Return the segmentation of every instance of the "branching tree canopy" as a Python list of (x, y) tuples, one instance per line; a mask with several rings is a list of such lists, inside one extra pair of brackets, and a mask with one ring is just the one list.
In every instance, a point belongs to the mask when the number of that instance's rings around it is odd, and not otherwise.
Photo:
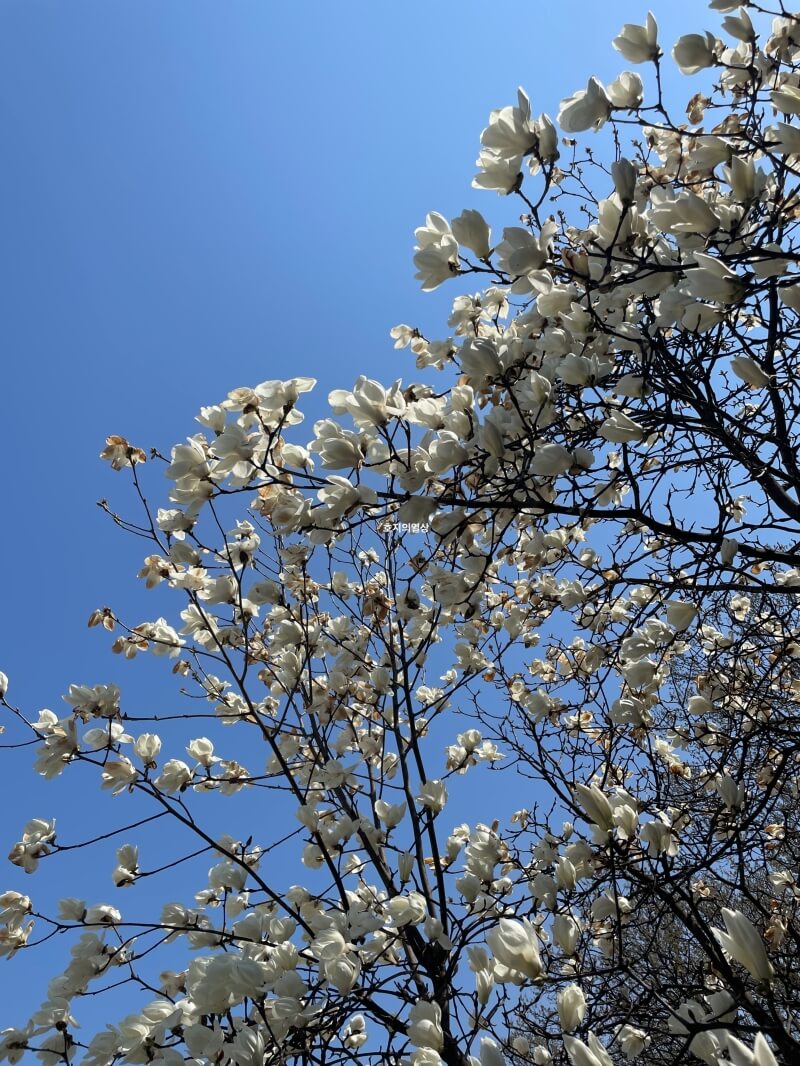
[[(386, 385), (367, 377), (329, 395), (330, 415), (305, 430), (300, 408), (314, 381), (301, 377), (237, 388), (198, 415), (201, 430), (163, 457), (111, 436), (102, 456), (132, 484), (130, 506), (105, 505), (117, 524), (147, 542), (141, 575), (164, 615), (143, 623), (101, 606), (91, 618), (122, 656), (162, 655), (176, 678), (175, 708), (165, 716), (129, 707), (116, 685), (70, 685), (64, 714), (18, 708), (2, 674), (7, 739), (34, 742), (37, 774), (95, 776), (120, 829), (83, 846), (116, 850), (114, 901), (64, 897), (53, 914), (17, 890), (0, 895), (0, 953), (10, 957), (52, 939), (70, 955), (31, 1018), (3, 1031), (0, 1061), (159, 1064), (406, 1064), (410, 1066), (610, 1066), (621, 1063), (787, 1066), (800, 1062), (800, 459), (800, 16), (766, 6), (713, 0), (715, 29), (662, 44), (655, 19), (623, 27), (612, 45), (634, 67), (606, 86), (593, 77), (550, 118), (533, 114), (527, 94), (489, 116), (472, 185), (501, 195), (509, 226), (496, 234), (475, 209), (449, 220), (433, 212), (417, 231), (416, 268), (424, 290), (458, 285), (446, 340), (402, 324), (392, 331), (398, 348), (411, 348), (420, 380)], [(26, 823), (9, 859), (29, 873), (56, 878), (63, 845), (51, 818)], [(508, 823), (462, 822), (459, 797), (489, 789), (499, 773), (520, 801)], [(94, 1034), (78, 1026), (89, 998), (123, 986), (130, 1012)], [(677, 113), (663, 90), (662, 69), (674, 61), (690, 87)], [(274, 813), (244, 838), (238, 811), (263, 796)], [(162, 854), (138, 853), (137, 823), (158, 822)], [(169, 884), (156, 911), (143, 909), (137, 884)]]

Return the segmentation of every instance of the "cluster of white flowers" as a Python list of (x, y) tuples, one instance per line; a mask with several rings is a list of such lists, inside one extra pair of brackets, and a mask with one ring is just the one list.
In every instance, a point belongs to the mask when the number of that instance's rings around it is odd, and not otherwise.
[[(169, 504), (130, 526), (151, 541), (139, 576), (147, 587), (182, 598), (176, 614), (130, 625), (104, 607), (89, 622), (112, 632), (117, 654), (166, 656), (192, 703), (156, 734), (157, 715), (129, 714), (116, 684), (70, 685), (65, 717), (45, 709), (33, 720), (9, 702), (7, 676), (0, 673), (0, 702), (36, 743), (35, 771), (47, 779), (85, 763), (114, 800), (169, 819), (201, 881), (190, 901), (170, 900), (153, 919), (130, 921), (113, 905), (66, 897), (52, 916), (12, 889), (0, 896), (0, 955), (25, 950), (33, 930), (74, 935), (71, 959), (25, 1027), (2, 1031), (0, 1062), (36, 1052), (42, 1062), (274, 1065), (317, 1060), (402, 1063), (406, 1066), (613, 1066), (659, 1052), (659, 1062), (786, 1066), (797, 1060), (798, 858), (800, 619), (792, 597), (800, 586), (800, 477), (796, 457), (800, 401), (795, 353), (800, 339), (800, 18), (780, 12), (762, 34), (763, 10), (714, 0), (723, 33), (687, 33), (670, 50), (678, 70), (703, 84), (679, 122), (670, 117), (657, 19), (622, 26), (613, 48), (654, 77), (624, 71), (607, 86), (593, 76), (556, 113), (534, 117), (527, 93), (489, 115), (473, 185), (511, 197), (524, 213), (498, 236), (474, 208), (450, 220), (433, 211), (416, 233), (415, 268), (426, 291), (473, 273), (490, 281), (484, 292), (454, 297), (450, 338), (432, 341), (405, 324), (391, 331), (432, 380), (386, 385), (365, 376), (328, 396), (330, 409), (303, 443), (289, 439), (304, 420), (298, 404), (315, 382), (301, 377), (238, 388), (197, 416), (202, 430), (171, 450)], [(210, 796), (256, 795), (263, 788), (287, 816), (257, 839), (221, 835), (203, 813)], [(149, 1001), (92, 1038), (77, 1029), (80, 1002), (115, 970)], [(452, 825), (469, 788), (491, 809), (494, 773), (512, 774), (527, 806), (509, 819)], [(54, 819), (30, 818), (8, 857), (27, 874), (60, 861)], [(142, 869), (138, 844), (114, 845), (111, 884), (131, 891), (178, 860)], [(102, 458), (139, 480), (145, 452), (111, 436)], [(574, 134), (613, 128), (615, 159), (579, 150)], [(184, 967), (159, 973), (150, 962), (162, 940)], [(638, 131), (626, 157), (620, 148), (626, 124)]]

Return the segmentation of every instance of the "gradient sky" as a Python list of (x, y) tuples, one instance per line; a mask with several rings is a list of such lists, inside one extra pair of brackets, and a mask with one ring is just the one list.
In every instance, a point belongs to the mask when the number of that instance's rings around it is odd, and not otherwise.
[[(218, 402), (233, 387), (301, 373), (319, 378), (319, 397), (303, 408), (322, 415), (325, 395), (365, 372), (386, 381), (417, 376), (411, 356), (394, 351), (387, 331), (399, 321), (422, 326), (430, 336), (446, 336), (449, 301), (467, 286), (423, 295), (412, 277), (413, 230), (432, 208), (450, 217), (470, 206), (513, 226), (519, 209), (469, 187), (480, 134), (490, 109), (514, 102), (517, 84), (527, 87), (535, 110), (556, 114), (559, 100), (584, 85), (590, 72), (609, 80), (628, 65), (608, 44), (624, 21), (644, 21), (646, 2), (479, 3), (273, 2), (267, 0), (4, 0), (0, 6), (0, 308), (3, 367), (2, 401), (3, 607), (0, 619), (0, 667), (10, 675), (13, 699), (34, 713), (44, 705), (64, 714), (60, 697), (70, 682), (118, 681), (127, 699), (152, 706), (172, 692), (167, 669), (123, 662), (108, 653), (108, 640), (84, 626), (93, 608), (109, 603), (136, 622), (155, 613), (135, 578), (143, 547), (122, 535), (94, 505), (103, 496), (124, 507), (127, 488), (97, 458), (107, 433), (164, 451), (197, 428), (192, 420), (200, 405)], [(28, 817), (59, 815), (65, 841), (104, 823), (95, 782), (39, 782), (31, 772), (32, 751), (1, 752), (0, 848), (10, 849)], [(30, 953), (6, 968), (0, 1027), (20, 1021), (42, 997), (50, 970)], [(665, 47), (680, 34), (715, 26), (715, 16), (691, 0), (652, 0)], [(67, 875), (89, 882), (99, 872), (74, 856), (30, 879), (6, 865), (0, 885), (38, 894), (65, 871), (58, 893), (80, 894)], [(108, 869), (102, 870), (92, 899), (114, 898)], [(697, 88), (674, 75), (686, 99)], [(103, 1018), (96, 1003), (83, 1017)]]

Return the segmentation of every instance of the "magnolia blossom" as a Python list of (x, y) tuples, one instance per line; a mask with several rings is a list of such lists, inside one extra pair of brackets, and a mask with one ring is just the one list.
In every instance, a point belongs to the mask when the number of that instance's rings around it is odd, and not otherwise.
[(619, 443), (642, 440), (645, 434), (643, 428), (621, 410), (615, 410), (603, 423), (600, 429), (600, 435), (605, 439), (612, 442)]
[(145, 733), (136, 738), (134, 745), (134, 749), (138, 757), (152, 768), (155, 764), (155, 760), (160, 751), (162, 743), (160, 737), (154, 734)]
[(785, 122), (780, 122), (766, 131), (769, 143), (772, 148), (783, 154), (788, 155), (800, 154), (800, 129)]
[(570, 984), (559, 990), (557, 994), (557, 1006), (560, 1025), (564, 1033), (570, 1033), (581, 1025), (586, 1013), (586, 1000), (582, 991), (578, 985)]
[(736, 1066), (778, 1066), (778, 1062), (765, 1038), (762, 1033), (756, 1033), (752, 1050), (734, 1036), (727, 1036), (727, 1046), (731, 1061)]
[(483, 1037), (480, 1042), (479, 1055), (477, 1060), (470, 1056), (471, 1061), (477, 1066), (505, 1066), (506, 1061), (498, 1044), (492, 1039), (488, 1037)]
[(611, 113), (612, 103), (602, 83), (595, 77), (590, 77), (585, 90), (580, 91), (562, 102), (557, 117), (557, 122), (566, 133), (582, 132), (591, 128), (598, 129), (607, 121)]
[(438, 780), (429, 780), (422, 785), (417, 799), (422, 805), (435, 813), (440, 813), (444, 808), (447, 802), (448, 796), (446, 787), (442, 781)]
[(692, 603), (675, 600), (667, 603), (667, 619), (670, 625), (677, 631), (684, 631), (689, 627), (697, 615), (698, 609), (696, 605)]
[(637, 171), (635, 165), (629, 160), (623, 158), (612, 163), (611, 170), (612, 179), (617, 193), (623, 206), (633, 204), (636, 186)]
[(575, 462), (572, 454), (560, 444), (554, 442), (540, 445), (536, 449), (530, 466), (533, 473), (546, 476), (555, 476), (567, 472)]
[(351, 1017), (342, 1033), (342, 1040), (345, 1046), (352, 1050), (356, 1050), (364, 1045), (368, 1038), (368, 1034), (366, 1026), (366, 1021), (363, 1014), (356, 1014)]
[(777, 110), (785, 114), (800, 115), (800, 88), (784, 82), (781, 88), (772, 92), (771, 96), (772, 104)]
[(441, 1009), (437, 1003), (421, 1000), (411, 1009), (407, 1031), (408, 1039), (419, 1048), (429, 1048), (439, 1052), (443, 1046), (444, 1039), (441, 1024)]
[(588, 786), (581, 784), (575, 784), (575, 797), (590, 820), (603, 830), (610, 830), (613, 824), (613, 813), (611, 804), (600, 788), (596, 785)]
[(486, 259), (490, 253), (491, 230), (483, 217), (477, 210), (464, 210), (458, 217), (453, 219), (451, 223), (451, 230), (458, 243), (472, 250), (479, 259)]
[(642, 103), (644, 94), (643, 82), (639, 75), (633, 72), (624, 72), (606, 87), (606, 94), (614, 108), (634, 109)]
[(734, 538), (727, 537), (722, 540), (719, 553), (720, 561), (725, 565), (731, 565), (739, 551), (740, 543)]
[[(778, 291), (779, 298), (783, 304), (795, 311), (800, 312), (800, 283), (789, 284), (782, 286)], [(797, 149), (800, 150), (800, 144)]]
[(574, 955), (581, 931), (580, 924), (572, 915), (564, 914), (556, 914), (553, 919), (552, 928), (553, 941), (567, 956)]
[(657, 41), (658, 28), (655, 18), (652, 13), (648, 12), (645, 25), (631, 24), (625, 24), (616, 38), (612, 42), (613, 47), (618, 51), (629, 61), (635, 63), (642, 63), (657, 58), (660, 52)]
[(118, 863), (112, 874), (112, 878), (116, 887), (125, 887), (133, 884), (139, 874), (138, 855), (138, 848), (134, 845), (125, 845), (116, 851)]
[(531, 105), (528, 96), (520, 87), (517, 91), (517, 105), (496, 110), (491, 113), (488, 126), (481, 133), (481, 143), (485, 148), (497, 153), (499, 157), (517, 161), (533, 149), (537, 141), (536, 129), (531, 117)]
[(613, 1066), (612, 1059), (604, 1047), (592, 1032), (590, 1033), (586, 1043), (574, 1037), (564, 1035), (563, 1042), (572, 1066)]
[(766, 387), (770, 384), (771, 380), (770, 376), (752, 359), (746, 356), (737, 356), (731, 360), (731, 368), (737, 377), (753, 388), (762, 388)]
[(720, 219), (702, 197), (692, 192), (684, 192), (673, 198), (662, 197), (656, 200), (649, 212), (649, 219), (662, 229), (677, 235), (690, 234), (709, 235), (719, 227)]
[(178, 792), (187, 786), (192, 779), (193, 775), (189, 767), (182, 760), (172, 759), (165, 762), (162, 772), (156, 781), (157, 787), (168, 794)]
[(639, 1057), (648, 1047), (651, 1042), (651, 1037), (642, 1030), (625, 1023), (617, 1032), (616, 1041), (620, 1046), (625, 1056), (627, 1061), (632, 1061)]
[(436, 212), (432, 212), (426, 217), (426, 226), (418, 228), (415, 232), (418, 242), (413, 262), (417, 268), (416, 278), (421, 282), (423, 290), (428, 291), (435, 288), (458, 272), (458, 244), (445, 218)]
[(397, 896), (388, 901), (386, 908), (387, 913), (397, 926), (416, 924), (424, 920), (427, 910), (424, 898), (419, 893), (413, 892), (405, 896)]
[(542, 975), (542, 963), (539, 951), (539, 937), (534, 927), (526, 920), (501, 918), (497, 926), (486, 935), (487, 943), (496, 960), (510, 969), (519, 971), (531, 980), (536, 980)]
[(757, 981), (770, 981), (774, 973), (774, 969), (768, 958), (763, 939), (751, 922), (742, 912), (723, 908), (722, 913), (726, 928), (725, 932), (713, 926), (712, 931), (715, 938), (724, 951), (748, 970)]
[(686, 284), (693, 296), (725, 304), (735, 303), (744, 293), (744, 285), (738, 275), (719, 259), (704, 253), (696, 252), (694, 257), (697, 265), (696, 269), (687, 271)]
[(672, 56), (683, 74), (691, 75), (711, 66), (716, 62), (716, 43), (713, 35), (707, 31), (705, 35), (695, 34), (684, 35), (677, 41), (672, 50)]
[(678, 839), (666, 816), (662, 816), (662, 820), (655, 820), (647, 823), (641, 827), (639, 834), (642, 841), (648, 848), (650, 854), (674, 856), (678, 853), (679, 847)]

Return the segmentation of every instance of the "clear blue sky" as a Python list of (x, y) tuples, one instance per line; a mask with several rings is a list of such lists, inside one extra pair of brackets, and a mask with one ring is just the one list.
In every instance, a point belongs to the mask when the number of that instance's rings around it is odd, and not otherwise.
[[(420, 2), (273, 3), (268, 0), (4, 0), (0, 6), (0, 330), (3, 358), (2, 398), (3, 610), (0, 619), (0, 667), (11, 676), (13, 697), (34, 712), (45, 705), (63, 714), (60, 696), (71, 682), (118, 681), (130, 700), (152, 707), (172, 692), (168, 671), (127, 664), (107, 653), (108, 641), (84, 628), (91, 609), (108, 602), (139, 622), (154, 612), (135, 579), (142, 547), (118, 533), (93, 504), (104, 495), (121, 504), (129, 497), (97, 456), (108, 433), (164, 450), (196, 429), (192, 416), (236, 386), (301, 373), (319, 378), (319, 406), (330, 388), (348, 385), (362, 372), (387, 380), (417, 375), (408, 353), (395, 353), (387, 331), (403, 320), (445, 337), (447, 308), (457, 289), (425, 297), (412, 279), (413, 230), (432, 208), (451, 216), (470, 205), (513, 225), (517, 210), (469, 187), (480, 134), (490, 109), (514, 102), (517, 84), (527, 87), (536, 110), (556, 114), (559, 100), (584, 84), (590, 72), (609, 80), (628, 65), (608, 43), (624, 21), (643, 21), (647, 2)], [(1, 758), (4, 802), (0, 810), (0, 847), (7, 852), (27, 817), (60, 815), (65, 840), (92, 825), (97, 786), (37, 782), (28, 752)], [(7, 968), (0, 1027), (20, 1020), (43, 993), (45, 974), (32, 954)], [(717, 17), (692, 0), (652, 0), (665, 47), (681, 33), (716, 26)], [(6, 865), (0, 885), (41, 894), (48, 874), (28, 879)], [(109, 866), (95, 898), (113, 898)], [(34, 985), (19, 979), (39, 971)]]

